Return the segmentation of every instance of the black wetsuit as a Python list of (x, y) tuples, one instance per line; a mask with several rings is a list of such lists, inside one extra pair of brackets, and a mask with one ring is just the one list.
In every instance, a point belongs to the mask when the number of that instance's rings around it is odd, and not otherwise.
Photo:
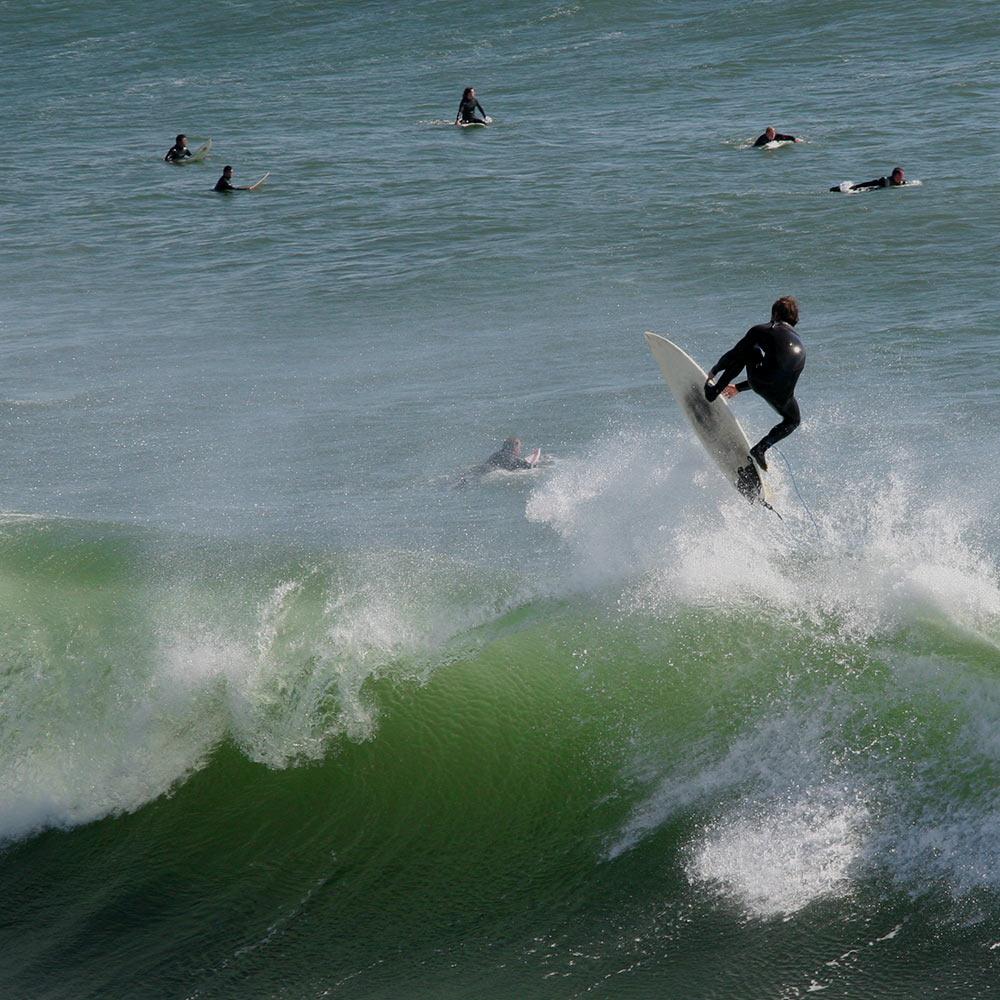
[(796, 141), (796, 137), (790, 135), (777, 133), (770, 140), (765, 132), (754, 142), (753, 147), (755, 148), (763, 146), (772, 141)]
[[(463, 123), (469, 123), (486, 124), (485, 120), (486, 114), (481, 105), (476, 98), (472, 97), (468, 98), (463, 97), (460, 103), (460, 107), (458, 113), (459, 120)], [(477, 108), (483, 117), (478, 119), (475, 114)]]
[(189, 157), (193, 155), (187, 146), (179, 147), (175, 144), (166, 154), (164, 158), (165, 162), (178, 162), (184, 158)]
[(213, 190), (216, 192), (226, 192), (238, 190), (238, 188), (231, 184), (232, 183), (223, 176), (219, 178)]
[(764, 398), (783, 418), (751, 451), (759, 461), (767, 449), (793, 432), (800, 424), (800, 410), (794, 395), (795, 386), (805, 364), (806, 351), (802, 342), (792, 326), (784, 322), (772, 322), (755, 326), (729, 351), (722, 356), (710, 372), (710, 378), (721, 371), (722, 375), (714, 385), (706, 383), (705, 395), (711, 402), (746, 367), (748, 379), (734, 386), (740, 391), (750, 388)]
[[(893, 186), (901, 186), (905, 185), (905, 181), (897, 184), (892, 181), (891, 176), (883, 176), (870, 181), (851, 185), (848, 190), (854, 191), (869, 190)], [(830, 190), (835, 192), (841, 190), (840, 184), (830, 188)]]
[(507, 471), (515, 471), (526, 470), (532, 468), (531, 464), (525, 460), (515, 456), (512, 451), (503, 448), (495, 453), (485, 462), (483, 467), (488, 471), (495, 469), (501, 469)]

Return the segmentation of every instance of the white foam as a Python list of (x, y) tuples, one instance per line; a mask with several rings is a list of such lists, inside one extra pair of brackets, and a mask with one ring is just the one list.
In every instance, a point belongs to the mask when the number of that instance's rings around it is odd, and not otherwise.
[[(911, 892), (944, 887), (956, 895), (1000, 886), (1000, 734), (1000, 686), (986, 663), (1000, 646), (1000, 583), (995, 562), (981, 547), (976, 497), (919, 488), (903, 474), (874, 470), (869, 481), (811, 492), (818, 532), (797, 511), (779, 467), (772, 470), (784, 523), (748, 506), (676, 436), (623, 435), (598, 441), (591, 456), (575, 463), (567, 461), (529, 498), (527, 517), (552, 526), (569, 554), (576, 580), (618, 586), (622, 611), (657, 617), (706, 606), (732, 623), (748, 616), (815, 648), (825, 681), (811, 682), (808, 662), (773, 682), (767, 663), (747, 654), (764, 685), (732, 744), (685, 745), (685, 760), (651, 761), (646, 748), (638, 783), (650, 786), (607, 848), (609, 860), (631, 850), (679, 816), (706, 815), (703, 830), (688, 843), (686, 871), (694, 881), (713, 885), (748, 911), (764, 918), (796, 911), (814, 900), (847, 892), (855, 878), (887, 875)], [(944, 652), (922, 654), (920, 635), (939, 635)]]
[(795, 912), (815, 900), (848, 892), (856, 879), (887, 875), (909, 893), (948, 891), (957, 898), (982, 890), (1000, 890), (1000, 796), (996, 776), (1000, 771), (1000, 743), (994, 722), (1000, 713), (1000, 691), (992, 674), (963, 670), (942, 657), (881, 654), (882, 683), (854, 686), (850, 673), (815, 692), (794, 678), (784, 700), (796, 705), (779, 709), (765, 696), (763, 717), (721, 750), (707, 742), (687, 747), (684, 759), (656, 763), (644, 758), (640, 780), (651, 786), (606, 851), (610, 860), (633, 848), (678, 816), (705, 814), (709, 817), (688, 843), (685, 870), (693, 881), (714, 886), (754, 916), (765, 918)]
[[(705, 468), (704, 455), (678, 432), (643, 433), (626, 428), (596, 441), (590, 455), (582, 459), (563, 459), (535, 489), (526, 504), (527, 520), (549, 525), (576, 556), (572, 583), (588, 586), (627, 579), (665, 564), (677, 547), (675, 535), (686, 523), (706, 525), (705, 510), (717, 522), (719, 513), (706, 498), (724, 494), (727, 486), (713, 469)], [(732, 510), (748, 506), (736, 496)]]
[(361, 557), (336, 570), (313, 568), (274, 584), (249, 614), (240, 610), (239, 591), (231, 591), (232, 607), (221, 606), (217, 596), (177, 587), (163, 594), (150, 612), (155, 643), (148, 650), (117, 635), (118, 648), (98, 643), (55, 655), (36, 647), (34, 674), (13, 674), (4, 693), (18, 714), (0, 713), (0, 844), (48, 827), (69, 827), (133, 810), (164, 794), (202, 764), (221, 741), (230, 739), (250, 758), (276, 768), (325, 755), (334, 739), (366, 740), (376, 732), (378, 711), (368, 692), (371, 680), (388, 675), (418, 683), (449, 658), (442, 648), (458, 633), (497, 616), (518, 599), (512, 587), (484, 585), (481, 574), (461, 564), (420, 554), (388, 553)]
[(246, 665), (237, 678), (227, 674), (226, 694), (229, 734), (249, 757), (273, 767), (284, 767), (298, 760), (322, 758), (337, 737), (360, 741), (372, 738), (377, 731), (378, 709), (369, 692), (371, 682), (386, 675), (419, 683), (447, 658), (442, 649), (456, 636), (502, 612), (512, 598), (481, 586), (473, 569), (449, 560), (402, 552), (358, 556), (343, 578), (330, 580), (318, 570), (308, 582), (289, 581), (276, 587), (261, 608)]
[(50, 718), (50, 727), (40, 740), (5, 753), (0, 778), (0, 843), (20, 838), (47, 827), (67, 828), (108, 816), (131, 811), (167, 792), (175, 783), (200, 765), (204, 753), (222, 736), (215, 720), (190, 714), (183, 718), (170, 713), (165, 705), (145, 700), (123, 709), (118, 716), (105, 713), (91, 726), (65, 726)]
[(570, 17), (580, 12), (581, 8), (580, 5), (572, 4), (557, 7), (539, 19), (543, 22), (565, 17)]
[(713, 887), (753, 916), (767, 918), (794, 913), (816, 900), (849, 892), (852, 875), (864, 854), (871, 823), (865, 787), (833, 751), (841, 738), (833, 722), (845, 715), (843, 706), (831, 703), (825, 711), (814, 705), (811, 710), (789, 711), (769, 717), (740, 737), (714, 762), (709, 747), (693, 748), (689, 758), (674, 764), (650, 795), (639, 804), (606, 853), (610, 860), (633, 848), (663, 824), (683, 813), (708, 811), (712, 816), (687, 844), (685, 870), (691, 881)]
[(740, 736), (715, 760), (710, 746), (692, 747), (684, 760), (672, 763), (653, 791), (637, 807), (606, 853), (610, 860), (631, 849), (665, 823), (682, 814), (708, 812), (711, 816), (687, 844), (685, 870), (691, 881), (710, 885), (755, 917), (767, 918), (795, 913), (813, 901), (849, 892), (852, 874), (864, 854), (871, 824), (866, 786), (839, 757), (843, 737), (837, 724), (848, 714), (845, 706), (832, 700), (825, 706), (815, 703), (809, 709), (789, 710), (770, 716)]
[(690, 878), (716, 885), (754, 915), (765, 918), (793, 914), (818, 899), (845, 894), (850, 888), (849, 876), (865, 845), (864, 831), (870, 817), (865, 807), (853, 801), (843, 801), (839, 789), (824, 789), (791, 803), (778, 802), (744, 809), (710, 826), (696, 845), (686, 868)]
[(932, 614), (993, 642), (1000, 642), (1000, 582), (995, 565), (976, 548), (974, 512), (964, 512), (962, 498), (948, 497), (932, 504), (905, 476), (889, 473), (845, 492), (842, 485), (813, 497), (818, 536), (775, 458), (769, 476), (783, 520), (745, 503), (706, 462), (699, 448), (684, 434), (622, 433), (598, 440), (587, 459), (563, 461), (533, 492), (526, 505), (527, 520), (550, 525), (572, 555), (574, 580), (582, 585), (623, 581), (625, 607), (659, 614), (677, 605), (716, 606), (731, 611), (741, 606), (766, 604), (771, 614), (791, 620), (806, 619), (826, 629), (833, 616), (838, 640), (871, 638)]

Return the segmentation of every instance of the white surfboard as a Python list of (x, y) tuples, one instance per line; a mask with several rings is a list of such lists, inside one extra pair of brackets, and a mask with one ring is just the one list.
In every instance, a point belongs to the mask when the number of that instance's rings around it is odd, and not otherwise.
[(906, 180), (901, 184), (897, 185), (890, 185), (884, 188), (878, 186), (862, 188), (858, 190), (852, 190), (853, 182), (849, 180), (845, 180), (830, 188), (830, 192), (838, 192), (853, 195), (867, 193), (872, 191), (887, 190), (897, 190), (903, 187), (909, 187), (922, 186), (922, 181), (918, 179)]
[(210, 137), (206, 142), (195, 151), (189, 159), (189, 162), (193, 163), (202, 162), (211, 150), (212, 146), (212, 141)]
[(212, 147), (212, 141), (210, 137), (203, 145), (198, 148), (189, 156), (178, 159), (166, 161), (174, 165), (184, 165), (203, 162)]
[(247, 187), (247, 191), (253, 191), (257, 190), (266, 182), (270, 175), (270, 172), (267, 172), (260, 178), (255, 182)]
[(757, 468), (749, 457), (750, 443), (727, 403), (721, 396), (710, 403), (703, 392), (708, 375), (686, 352), (669, 340), (647, 331), (645, 337), (669, 389), (691, 424), (703, 446), (732, 485), (752, 502), (763, 502), (769, 506), (768, 493)]

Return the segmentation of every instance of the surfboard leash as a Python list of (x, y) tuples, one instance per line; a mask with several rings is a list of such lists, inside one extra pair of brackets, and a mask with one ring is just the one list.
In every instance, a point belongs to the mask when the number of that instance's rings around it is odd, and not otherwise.
[(821, 532), (818, 524), (811, 510), (805, 500), (799, 488), (791, 465), (782, 451), (776, 447), (774, 449), (781, 457), (785, 465), (800, 503), (810, 517), (814, 529), (816, 533), (817, 537), (821, 537)]
[(762, 498), (759, 498), (757, 502), (776, 515), (779, 519), (780, 522), (784, 520), (782, 516), (772, 505)]

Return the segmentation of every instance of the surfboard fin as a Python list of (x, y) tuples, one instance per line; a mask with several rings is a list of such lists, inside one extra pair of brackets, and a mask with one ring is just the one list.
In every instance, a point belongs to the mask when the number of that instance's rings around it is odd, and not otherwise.
[(782, 520), (780, 513), (765, 499), (763, 492), (763, 485), (759, 474), (755, 465), (751, 462), (738, 469), (736, 487), (739, 493), (745, 497), (751, 504), (759, 504), (772, 512)]
[(736, 486), (739, 493), (752, 503), (762, 499), (762, 482), (755, 466), (750, 462), (746, 465), (738, 468)]

